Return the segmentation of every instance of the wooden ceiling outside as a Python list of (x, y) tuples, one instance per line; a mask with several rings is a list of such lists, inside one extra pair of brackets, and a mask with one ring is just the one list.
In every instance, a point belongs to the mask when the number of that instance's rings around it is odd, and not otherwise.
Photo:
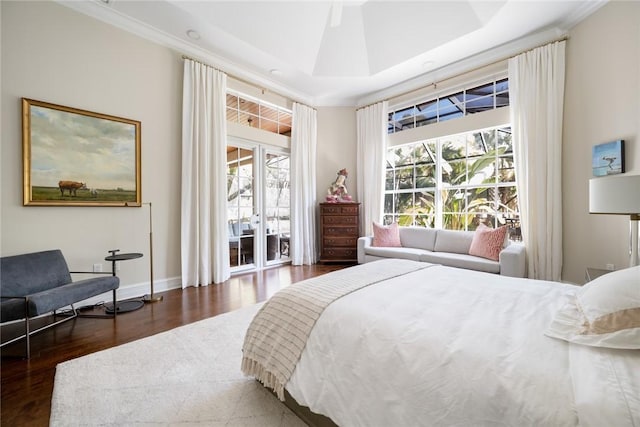
[(289, 136), (291, 133), (291, 126), (292, 118), (291, 113), (261, 104), (238, 96), (233, 94), (227, 94), (227, 120), (233, 122), (261, 129), (266, 131)]
[(238, 164), (239, 159), (239, 166), (241, 166), (253, 163), (253, 151), (251, 150), (228, 145), (227, 148), (227, 165), (230, 167), (236, 167)]

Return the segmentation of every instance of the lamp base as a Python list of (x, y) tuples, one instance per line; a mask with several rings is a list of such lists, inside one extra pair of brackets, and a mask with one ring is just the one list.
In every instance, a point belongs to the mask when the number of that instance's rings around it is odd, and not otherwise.
[[(137, 310), (144, 306), (143, 300), (139, 299), (135, 299), (131, 300), (127, 300), (116, 302), (115, 310), (117, 314), (129, 312)], [(104, 305), (105, 307), (105, 312), (108, 314), (114, 314), (114, 307), (112, 303), (110, 304), (108, 303)]]
[(631, 215), (630, 226), (630, 267), (640, 265), (640, 259), (639, 236), (639, 231), (640, 215)]
[(142, 301), (145, 303), (151, 303), (158, 302), (163, 300), (163, 296), (156, 296), (152, 294), (150, 295), (145, 295), (142, 297)]

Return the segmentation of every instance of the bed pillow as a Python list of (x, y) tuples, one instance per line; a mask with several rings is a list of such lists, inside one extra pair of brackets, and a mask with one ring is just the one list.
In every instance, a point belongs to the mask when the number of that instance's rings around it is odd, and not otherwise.
[(400, 240), (399, 233), (398, 224), (395, 222), (387, 226), (382, 225), (375, 222), (373, 222), (373, 239), (372, 246), (377, 247), (401, 247), (402, 245)]
[(579, 344), (620, 349), (640, 349), (640, 265), (606, 274), (588, 283), (582, 288), (559, 310), (545, 334), (552, 337)]
[(496, 261), (499, 261), (499, 254), (504, 246), (505, 238), (507, 231), (507, 226), (503, 226), (496, 229), (490, 228), (481, 223), (476, 230), (468, 254)]

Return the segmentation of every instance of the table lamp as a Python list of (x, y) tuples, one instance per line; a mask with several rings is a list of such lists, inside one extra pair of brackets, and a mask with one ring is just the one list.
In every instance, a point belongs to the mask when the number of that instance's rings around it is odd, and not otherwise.
[(640, 221), (640, 174), (627, 174), (629, 173), (593, 178), (589, 180), (589, 213), (596, 214), (630, 215), (630, 266), (640, 265), (638, 241), (638, 224)]

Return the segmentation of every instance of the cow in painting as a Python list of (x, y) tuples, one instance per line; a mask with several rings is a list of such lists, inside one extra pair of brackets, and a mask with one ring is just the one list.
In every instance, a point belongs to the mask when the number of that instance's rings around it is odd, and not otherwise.
[(61, 194), (61, 196), (64, 196), (64, 191), (67, 190), (69, 195), (75, 197), (78, 189), (87, 189), (86, 184), (82, 182), (72, 181), (61, 180), (58, 184)]

